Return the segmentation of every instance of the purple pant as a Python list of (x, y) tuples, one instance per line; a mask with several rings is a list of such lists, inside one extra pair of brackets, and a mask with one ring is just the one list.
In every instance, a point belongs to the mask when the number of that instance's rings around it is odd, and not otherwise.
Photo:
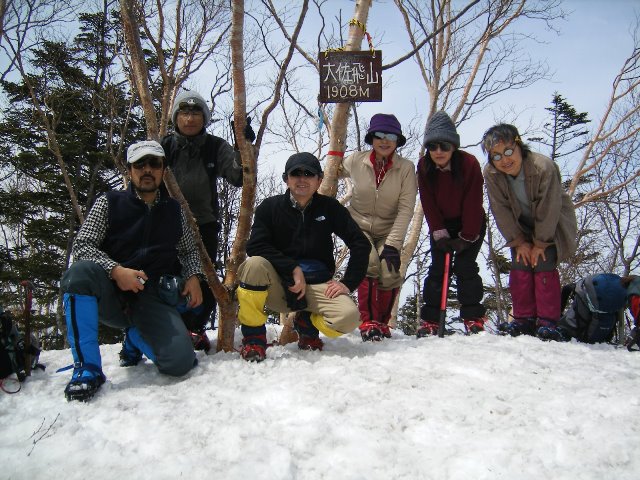
[(513, 317), (522, 319), (526, 318), (542, 320), (542, 323), (555, 323), (559, 320), (561, 312), (561, 288), (557, 264), (557, 254), (554, 246), (550, 246), (545, 251), (546, 260), (540, 262), (535, 268), (516, 261), (516, 251), (512, 248), (512, 269), (510, 273), (509, 284), (512, 299)]

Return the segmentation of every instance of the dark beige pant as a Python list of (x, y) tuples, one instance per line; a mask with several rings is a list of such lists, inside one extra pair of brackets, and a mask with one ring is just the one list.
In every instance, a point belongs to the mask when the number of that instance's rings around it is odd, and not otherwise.
[[(312, 285), (307, 284), (305, 297), (307, 302), (306, 311), (312, 312), (312, 323), (325, 335), (334, 337), (353, 331), (360, 323), (358, 310), (353, 300), (347, 295), (340, 295), (335, 298), (327, 298), (324, 293), (327, 287), (326, 283)], [(239, 266), (237, 281), (253, 287), (267, 286), (267, 295), (265, 305), (270, 309), (276, 312), (291, 312), (290, 308), (287, 306), (284, 289), (279, 276), (269, 261), (262, 257), (257, 256), (249, 258)], [(240, 297), (239, 297), (240, 309), (244, 308)]]

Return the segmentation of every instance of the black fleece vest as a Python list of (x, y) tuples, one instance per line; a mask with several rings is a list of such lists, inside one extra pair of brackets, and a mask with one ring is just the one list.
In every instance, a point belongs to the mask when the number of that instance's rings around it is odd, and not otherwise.
[(106, 194), (108, 202), (109, 214), (107, 231), (101, 249), (120, 264), (126, 267), (142, 270), (151, 278), (157, 278), (163, 274), (179, 274), (179, 266), (176, 246), (182, 234), (180, 207), (177, 201), (169, 197), (162, 187), (160, 201), (150, 208), (133, 193), (132, 185), (125, 191), (111, 191)]

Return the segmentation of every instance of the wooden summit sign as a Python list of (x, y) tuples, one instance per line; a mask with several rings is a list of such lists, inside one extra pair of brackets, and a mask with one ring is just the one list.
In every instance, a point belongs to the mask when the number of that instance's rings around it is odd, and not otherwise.
[(355, 102), (373, 102), (382, 100), (382, 80), (381, 76), (382, 64), (381, 60), (382, 52), (378, 50), (374, 52), (370, 51), (338, 51), (320, 52), (319, 56), (320, 74), (320, 87), (319, 102), (324, 103)]

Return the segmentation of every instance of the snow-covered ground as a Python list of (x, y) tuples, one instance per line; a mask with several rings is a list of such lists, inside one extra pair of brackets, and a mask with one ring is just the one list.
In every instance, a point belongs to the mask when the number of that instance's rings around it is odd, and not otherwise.
[[(129, 369), (117, 366), (118, 345), (102, 347), (104, 370), (109, 380), (90, 403), (67, 402), (62, 394), (71, 372), (56, 373), (56, 369), (70, 363), (70, 351), (47, 351), (40, 358), (48, 367), (27, 380), (18, 394), (10, 395), (0, 392), (0, 478), (7, 479), (290, 479), (572, 479), (638, 479), (640, 474), (640, 354), (604, 345), (546, 343), (530, 337), (500, 337), (488, 334), (415, 340), (395, 330), (393, 339), (378, 343), (363, 343), (355, 333), (338, 339), (327, 339), (324, 352), (300, 352), (294, 344), (269, 348), (267, 360), (261, 364), (245, 363), (237, 353), (198, 354), (200, 363), (185, 379), (174, 379), (160, 375), (149, 361)], [(270, 337), (276, 337), (278, 326), (269, 326)]]

